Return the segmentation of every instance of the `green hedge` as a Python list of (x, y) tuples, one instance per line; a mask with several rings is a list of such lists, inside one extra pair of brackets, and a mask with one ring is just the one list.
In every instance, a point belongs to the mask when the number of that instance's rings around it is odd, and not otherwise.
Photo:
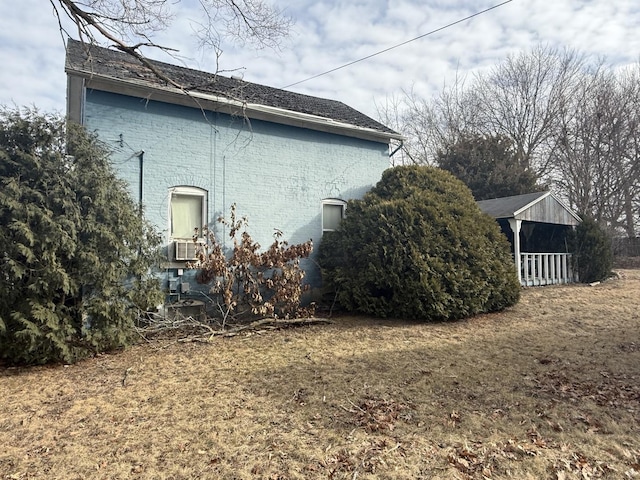
[(339, 304), (345, 309), (376, 316), (431, 320), (450, 320), (484, 312), (500, 310), (517, 302), (520, 292), (508, 243), (495, 221), (480, 211), (467, 187), (448, 173), (432, 167), (409, 166), (390, 169), (385, 172), (380, 182), (361, 200), (349, 202), (346, 217), (338, 231), (326, 233), (319, 249), (319, 260), (326, 286), (335, 290)]
[(137, 337), (133, 327), (139, 313), (162, 301), (158, 280), (148, 273), (155, 262), (160, 237), (141, 216), (138, 205), (130, 198), (126, 184), (118, 179), (110, 167), (108, 152), (95, 138), (79, 127), (67, 126), (62, 118), (38, 114), (34, 111), (0, 111), (0, 293), (0, 360), (11, 363), (71, 362), (94, 353), (124, 346)]
[(611, 240), (605, 231), (600, 227), (596, 221), (587, 215), (583, 215), (583, 220), (571, 234), (569, 240), (573, 257), (574, 268), (577, 270), (579, 281), (583, 283), (589, 283), (603, 280), (610, 275), (613, 265), (613, 257), (611, 244)]

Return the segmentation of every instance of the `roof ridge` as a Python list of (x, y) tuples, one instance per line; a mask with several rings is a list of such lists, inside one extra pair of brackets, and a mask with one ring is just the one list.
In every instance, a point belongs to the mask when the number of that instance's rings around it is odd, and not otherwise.
[[(324, 118), (359, 128), (363, 128), (401, 138), (398, 133), (374, 119), (340, 101), (291, 91), (234, 78), (219, 74), (173, 64), (153, 59), (148, 59), (155, 65), (160, 66), (167, 77), (175, 77), (176, 82), (184, 87), (185, 91), (219, 96), (230, 99), (239, 99), (245, 102)], [(166, 82), (160, 79), (134, 57), (122, 51), (68, 38), (66, 65), (68, 71), (78, 71), (138, 84), (142, 82), (150, 88), (166, 87)], [(91, 63), (91, 70), (86, 69), (89, 55), (96, 60)], [(210, 78), (218, 78), (219, 82), (205, 81)]]

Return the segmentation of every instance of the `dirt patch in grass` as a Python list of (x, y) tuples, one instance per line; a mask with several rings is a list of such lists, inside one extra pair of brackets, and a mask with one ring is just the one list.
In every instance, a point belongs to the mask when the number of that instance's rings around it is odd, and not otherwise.
[(640, 478), (640, 270), (624, 270), (618, 277), (595, 286), (558, 286), (523, 290), (522, 302), (507, 311), (457, 322), (435, 324), (350, 317), (335, 319), (335, 323), (212, 339), (210, 343), (183, 343), (164, 339), (69, 366), (0, 369), (0, 479), (180, 479), (203, 478), (248, 479), (366, 479), (539, 479)]

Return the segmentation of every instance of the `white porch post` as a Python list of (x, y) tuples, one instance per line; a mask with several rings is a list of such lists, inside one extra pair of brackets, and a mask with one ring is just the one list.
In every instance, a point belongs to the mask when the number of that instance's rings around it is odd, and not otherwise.
[(522, 268), (521, 263), (520, 240), (520, 232), (522, 224), (522, 220), (518, 220), (510, 217), (509, 222), (510, 227), (514, 234), (514, 253), (516, 269), (519, 283), (522, 283), (522, 279), (521, 270)]

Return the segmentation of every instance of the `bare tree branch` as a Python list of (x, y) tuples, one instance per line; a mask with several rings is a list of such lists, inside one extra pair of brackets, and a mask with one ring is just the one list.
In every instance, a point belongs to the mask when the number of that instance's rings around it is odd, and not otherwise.
[(531, 51), (508, 57), (488, 72), (477, 75), (468, 82), (459, 77), (436, 96), (427, 100), (418, 97), (413, 91), (405, 92), (405, 98), (387, 104), (383, 116), (409, 137), (405, 146), (420, 163), (437, 163), (438, 154), (466, 137), (501, 136), (510, 139), (516, 150), (515, 159), (544, 183), (549, 184), (579, 212), (589, 214), (612, 229), (634, 238), (640, 227), (640, 63), (623, 71), (617, 71), (605, 66), (604, 59), (591, 60), (572, 50), (561, 51), (541, 46)]
[[(173, 10), (182, 0), (49, 0), (53, 8), (61, 33), (68, 35), (62, 19), (63, 14), (77, 27), (77, 35), (83, 43), (100, 44), (106, 41), (120, 50), (134, 57), (159, 78), (177, 88), (184, 89), (174, 79), (170, 78), (141, 52), (141, 47), (155, 48), (170, 53), (177, 52), (174, 48), (160, 45), (154, 39), (154, 35), (170, 27), (175, 16)], [(216, 54), (217, 66), (223, 50), (223, 43), (226, 39), (243, 44), (249, 42), (260, 48), (277, 48), (281, 39), (288, 35), (292, 20), (279, 10), (272, 7), (263, 0), (199, 0), (201, 13), (198, 19), (192, 21), (196, 43), (201, 48), (213, 49)]]

